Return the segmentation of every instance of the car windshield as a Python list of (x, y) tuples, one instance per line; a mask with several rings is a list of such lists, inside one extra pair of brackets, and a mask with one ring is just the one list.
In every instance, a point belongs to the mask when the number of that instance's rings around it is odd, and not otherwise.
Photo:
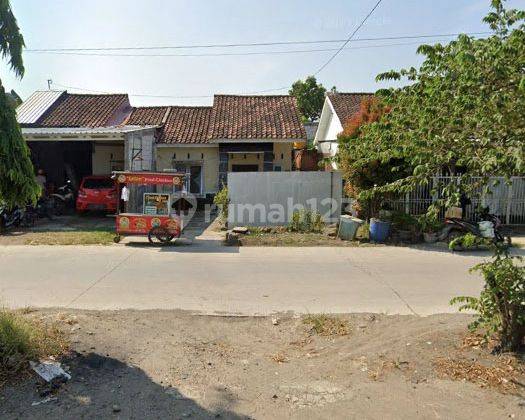
[(110, 189), (115, 187), (115, 184), (113, 180), (109, 178), (86, 178), (83, 182), (82, 188), (89, 189)]

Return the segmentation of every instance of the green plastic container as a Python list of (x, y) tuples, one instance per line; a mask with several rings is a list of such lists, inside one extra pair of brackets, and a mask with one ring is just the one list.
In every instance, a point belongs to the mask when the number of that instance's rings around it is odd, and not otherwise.
[(358, 229), (364, 222), (363, 220), (347, 215), (342, 215), (340, 218), (338, 233), (338, 237), (344, 240), (354, 240)]

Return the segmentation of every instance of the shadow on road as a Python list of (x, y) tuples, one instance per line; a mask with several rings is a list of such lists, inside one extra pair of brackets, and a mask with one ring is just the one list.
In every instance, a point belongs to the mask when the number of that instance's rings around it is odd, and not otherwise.
[(250, 419), (230, 411), (236, 400), (224, 389), (217, 389), (210, 403), (211, 409), (206, 409), (174, 388), (160, 385), (152, 381), (145, 372), (136, 367), (128, 365), (116, 359), (93, 353), (82, 355), (77, 353), (61, 362), (68, 367), (73, 378), (50, 395), (52, 401), (31, 405), (44, 399), (34, 379), (28, 379), (17, 385), (7, 385), (0, 393), (0, 418), (68, 419), (91, 418), (133, 418), (146, 419), (191, 418), (208, 419), (220, 417), (230, 419)]

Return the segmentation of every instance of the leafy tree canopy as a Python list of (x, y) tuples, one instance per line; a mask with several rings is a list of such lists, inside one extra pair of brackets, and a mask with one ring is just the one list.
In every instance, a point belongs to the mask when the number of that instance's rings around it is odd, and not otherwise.
[(407, 80), (407, 86), (377, 92), (378, 99), (390, 110), (377, 121), (361, 126), (357, 141), (340, 142), (340, 158), (351, 171), (376, 162), (390, 163), (395, 158), (411, 168), (410, 172), (394, 181), (369, 189), (360, 195), (365, 196), (388, 192), (405, 192), (420, 184), (425, 184), (436, 174), (445, 170), (458, 177), (459, 182), (443, 189), (445, 205), (457, 204), (462, 191), (469, 192), (467, 179), (473, 176), (481, 177), (481, 184), (485, 184), (491, 175), (509, 176), (524, 173), (525, 167), (525, 11), (505, 10), (502, 0), (492, 0), (492, 10), (484, 20), (494, 31), (493, 35), (482, 40), (463, 35), (446, 45), (421, 45), (417, 51), (426, 57), (419, 69), (413, 68), (387, 72), (378, 76), (378, 80)]
[(308, 76), (305, 81), (299, 80), (294, 83), (289, 91), (289, 94), (297, 99), (299, 109), (302, 115), (306, 120), (313, 121), (317, 120), (321, 114), (325, 98), (326, 90), (321, 83), (318, 84), (316, 78), (313, 76)]
[[(18, 204), (23, 205), (30, 201), (35, 201), (40, 193), (34, 178), (33, 168), (29, 155), (29, 150), (24, 140), (19, 126), (16, 119), (16, 113), (0, 81), (0, 201), (10, 206)], [(12, 69), (18, 77), (23, 77), (24, 69), (22, 57), (22, 51), (25, 44), (8, 0), (0, 0), (0, 53), (4, 59), (7, 59)]]
[(15, 108), (23, 102), (19, 95), (12, 89), (9, 93), (5, 93), (7, 94), (9, 104), (14, 108)]

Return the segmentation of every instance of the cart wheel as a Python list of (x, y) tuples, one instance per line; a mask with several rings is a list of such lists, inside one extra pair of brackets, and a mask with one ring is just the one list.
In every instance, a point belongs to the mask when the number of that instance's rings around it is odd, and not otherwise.
[(113, 239), (115, 243), (119, 243), (121, 241), (121, 237), (120, 235), (116, 235)]
[(162, 227), (155, 227), (150, 230), (148, 234), (148, 240), (150, 243), (154, 243), (153, 237), (154, 237), (160, 242), (163, 244), (167, 244), (168, 243), (174, 238), (174, 236), (170, 234), (168, 230)]

